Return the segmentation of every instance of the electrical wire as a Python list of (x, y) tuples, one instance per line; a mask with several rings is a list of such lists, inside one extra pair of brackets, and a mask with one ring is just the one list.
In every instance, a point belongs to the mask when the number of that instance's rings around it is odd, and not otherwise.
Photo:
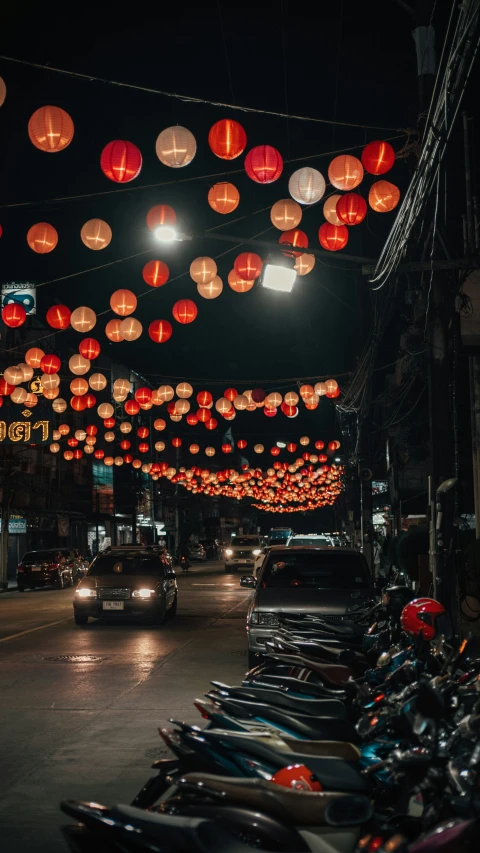
[(149, 87), (102, 78), (94, 75), (70, 71), (52, 66), (3, 55), (0, 55), (0, 59), (11, 62), (47, 71), (90, 82), (96, 82), (176, 99), (188, 103), (207, 105), (250, 113), (280, 118), (332, 125), (335, 124), (339, 126), (360, 128), (370, 130), (378, 130), (397, 131), (399, 128), (363, 124), (291, 114), (232, 104), (170, 92)]

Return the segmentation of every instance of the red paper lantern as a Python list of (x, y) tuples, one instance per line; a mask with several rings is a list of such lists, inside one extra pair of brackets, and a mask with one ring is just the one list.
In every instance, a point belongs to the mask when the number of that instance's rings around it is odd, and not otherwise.
[(197, 416), (199, 421), (205, 423), (211, 418), (211, 414), (209, 410), (209, 409), (201, 407), (197, 412)]
[(133, 456), (130, 454), (125, 454), (123, 458), (124, 458), (124, 462), (127, 464), (130, 464), (133, 460)]
[(146, 219), (147, 225), (150, 230), (154, 230), (162, 225), (175, 226), (177, 219), (175, 210), (171, 206), (164, 204), (154, 205), (148, 212)]
[(276, 446), (273, 446), (270, 451), (272, 456), (278, 456), (280, 453), (280, 448)]
[(232, 452), (232, 448), (231, 444), (227, 443), (223, 443), (221, 448), (223, 453), (228, 454)]
[(96, 404), (96, 399), (95, 395), (89, 393), (84, 396), (85, 406), (87, 408), (93, 408)]
[(120, 448), (123, 450), (129, 450), (131, 446), (131, 442), (125, 439), (120, 442)]
[(334, 391), (330, 392), (327, 392), (325, 396), (328, 398), (333, 399), (337, 398), (340, 394), (341, 392), (339, 387), (337, 387)]
[(323, 450), (325, 446), (325, 444), (323, 441), (319, 440), (318, 439), (315, 443), (315, 448), (318, 450)]
[(148, 333), (151, 339), (156, 343), (163, 343), (169, 340), (172, 335), (173, 330), (170, 322), (166, 320), (155, 320), (150, 323), (148, 330)]
[(186, 421), (188, 425), (192, 426), (196, 426), (198, 423), (198, 416), (193, 413), (189, 413), (187, 416)]
[(212, 394), (208, 391), (204, 390), (199, 392), (196, 397), (198, 404), (202, 407), (208, 407), (212, 404), (213, 400)]
[(131, 416), (137, 415), (140, 410), (140, 404), (135, 400), (130, 399), (125, 402), (124, 407), (125, 413)]
[(39, 254), (47, 254), (54, 250), (58, 242), (58, 234), (55, 228), (48, 223), (41, 222), (33, 225), (27, 233), (27, 242), (31, 250)]
[(73, 396), (70, 401), (70, 405), (73, 410), (79, 412), (85, 410), (86, 406), (85, 401), (83, 396)]
[(4, 306), (2, 310), (2, 319), (5, 324), (11, 328), (18, 328), (25, 322), (27, 314), (25, 308), (19, 303), (12, 302)]
[(296, 451), (297, 447), (298, 446), (294, 443), (289, 443), (288, 442), (287, 447), (288, 452), (294, 453)]
[(70, 437), (67, 442), (70, 447), (74, 447), (78, 446), (78, 440), (74, 437)]
[(395, 160), (395, 153), (393, 148), (388, 142), (375, 140), (369, 143), (362, 151), (361, 158), (364, 169), (369, 173), (375, 175), (381, 175), (386, 173), (393, 167)]
[(277, 408), (272, 408), (270, 409), (266, 407), (263, 410), (265, 416), (269, 417), (273, 417), (276, 416), (277, 412)]
[(146, 453), (149, 451), (149, 447), (148, 443), (145, 442), (141, 442), (138, 446), (138, 451), (141, 453)]
[(90, 361), (93, 360), (99, 356), (101, 351), (100, 343), (96, 339), (92, 338), (85, 338), (80, 342), (79, 347), (79, 351), (82, 356)]
[(274, 182), (281, 176), (283, 169), (283, 160), (278, 150), (269, 145), (259, 145), (250, 150), (245, 159), (245, 169), (249, 177), (257, 183), (266, 184)]
[(251, 252), (244, 252), (237, 256), (234, 262), (234, 267), (235, 271), (240, 278), (244, 280), (251, 281), (257, 278), (261, 274), (263, 263), (258, 254)]
[(245, 449), (247, 446), (247, 441), (243, 439), (237, 441), (237, 447), (241, 450)]
[(212, 417), (210, 417), (210, 418), (205, 424), (206, 428), (210, 430), (214, 430), (217, 427), (218, 423), (216, 419)]
[(179, 448), (182, 444), (182, 440), (183, 439), (176, 437), (172, 439), (172, 446), (175, 448)]
[(147, 404), (152, 398), (152, 392), (149, 388), (145, 387), (139, 387), (135, 392), (135, 400), (141, 405)]
[(115, 419), (112, 417), (108, 418), (103, 419), (103, 424), (106, 429), (112, 429), (115, 425)]
[(174, 415), (177, 414), (176, 409), (176, 405), (175, 401), (172, 401), (168, 403), (167, 407), (167, 411), (170, 415)]
[(87, 425), (85, 429), (86, 433), (90, 436), (94, 436), (98, 434), (98, 430), (97, 426), (90, 424), (92, 425)]
[(297, 411), (297, 407), (295, 406), (290, 406), (285, 403), (282, 403), (280, 408), (285, 415), (289, 417), (293, 417)]
[(329, 251), (337, 251), (342, 249), (348, 244), (348, 228), (344, 225), (338, 226), (325, 222), (320, 226), (318, 234), (319, 241), (323, 248)]
[(142, 163), (142, 156), (140, 151), (132, 142), (121, 140), (114, 140), (106, 145), (101, 154), (100, 165), (102, 170), (106, 177), (115, 182), (122, 183), (130, 182), (137, 177), (141, 169)]
[(144, 426), (138, 428), (137, 432), (137, 436), (142, 439), (144, 439), (148, 437), (150, 431), (148, 427)]
[(365, 199), (357, 193), (350, 192), (343, 195), (339, 198), (336, 207), (336, 213), (340, 220), (347, 225), (352, 226), (360, 224), (365, 219), (367, 212), (367, 205)]
[(227, 388), (224, 394), (224, 397), (231, 402), (238, 396), (238, 391), (234, 388)]
[(98, 449), (94, 451), (94, 457), (97, 459), (103, 459), (105, 455), (105, 451), (101, 449)]
[(172, 312), (174, 319), (181, 324), (188, 324), (194, 321), (198, 313), (197, 305), (190, 299), (182, 299), (177, 301), (173, 307)]
[(324, 463), (326, 462), (328, 457), (324, 454), (320, 454), (318, 460), (320, 463)]
[[(282, 233), (279, 239), (280, 244), (292, 247), (298, 247), (302, 250), (308, 248), (308, 237), (301, 229), (291, 229)], [(288, 251), (282, 251), (283, 254), (288, 257), (298, 257), (302, 255), (304, 251), (295, 251), (292, 250)]]
[[(14, 391), (16, 386), (8, 383), (2, 377), (0, 380), (0, 396), (8, 396)], [(3, 399), (2, 404), (3, 406)]]
[(75, 460), (79, 460), (83, 455), (83, 451), (79, 448), (73, 452), (73, 457)]
[(46, 321), (52, 328), (61, 330), (67, 328), (70, 324), (71, 311), (66, 305), (56, 305), (49, 308), (46, 314)]
[(251, 397), (254, 402), (258, 404), (264, 402), (264, 401), (266, 397), (266, 393), (264, 389), (260, 388), (254, 388), (251, 394)]
[(245, 148), (247, 143), (247, 137), (244, 128), (236, 121), (232, 119), (224, 119), (216, 122), (209, 131), (208, 140), (209, 145), (213, 153), (218, 157), (225, 160), (231, 160), (241, 155)]
[(58, 373), (61, 366), (61, 361), (56, 355), (52, 354), (46, 354), (41, 358), (40, 365), (40, 370), (44, 373), (51, 375)]
[(144, 265), (142, 274), (144, 279), (147, 284), (153, 287), (159, 287), (163, 285), (168, 281), (169, 275), (169, 268), (162, 260), (151, 260)]

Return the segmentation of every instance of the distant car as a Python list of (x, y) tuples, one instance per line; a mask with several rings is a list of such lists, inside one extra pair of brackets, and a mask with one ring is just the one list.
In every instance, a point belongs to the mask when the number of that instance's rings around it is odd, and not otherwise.
[(239, 567), (245, 568), (249, 567), (254, 569), (255, 559), (260, 556), (263, 545), (263, 537), (256, 535), (238, 535), (233, 537), (230, 546), (226, 548), (224, 552), (225, 558), (225, 572), (230, 573), (234, 571)]
[(374, 590), (368, 565), (363, 555), (351, 549), (341, 549), (317, 547), (292, 547), (276, 546), (270, 550), (263, 563), (258, 578), (244, 576), (239, 583), (254, 590), (247, 618), (247, 630), (250, 668), (257, 664), (256, 655), (265, 653), (265, 643), (271, 638), (283, 617), (294, 616), (300, 619), (312, 614), (339, 622), (360, 605), (374, 599)]
[(23, 592), (27, 587), (33, 589), (37, 587), (52, 586), (58, 589), (62, 589), (66, 586), (73, 586), (77, 572), (75, 564), (76, 558), (72, 549), (56, 548), (45, 550), (32, 551), (26, 553), (17, 567), (16, 574), (18, 591)]
[(287, 541), (293, 534), (293, 530), (288, 527), (271, 528), (268, 535), (267, 545), (271, 546), (276, 545), (284, 545)]
[(75, 624), (81, 626), (87, 624), (89, 617), (99, 617), (113, 615), (137, 616), (148, 619), (157, 625), (163, 624), (167, 615), (175, 615), (177, 607), (177, 587), (176, 574), (172, 568), (164, 550), (153, 547), (133, 546), (110, 547), (96, 557), (90, 566), (86, 575), (79, 583), (76, 589), (73, 603)]
[(296, 546), (333, 547), (333, 542), (331, 538), (325, 534), (297, 534), (290, 537), (289, 538), (286, 543), (287, 547)]
[(207, 558), (206, 551), (202, 543), (195, 544), (189, 545), (190, 554), (189, 555), (189, 559), (192, 561), (205, 562)]

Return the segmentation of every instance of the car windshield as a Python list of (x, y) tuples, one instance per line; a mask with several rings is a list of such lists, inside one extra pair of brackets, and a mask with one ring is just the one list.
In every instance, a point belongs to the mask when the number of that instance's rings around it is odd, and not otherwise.
[(291, 530), (287, 529), (279, 529), (277, 530), (271, 530), (269, 536), (269, 540), (283, 540), (288, 538), (291, 534)]
[(290, 545), (300, 546), (321, 545), (323, 544), (330, 545), (330, 540), (326, 537), (317, 536), (315, 537), (306, 537), (298, 538), (296, 537), (291, 540)]
[(287, 551), (286, 552), (270, 554), (262, 575), (261, 582), (263, 587), (305, 587), (323, 589), (364, 589), (369, 587), (369, 581), (365, 568), (357, 555), (347, 555), (336, 552), (312, 553), (294, 553)]
[(151, 556), (131, 555), (110, 555), (99, 557), (91, 566), (88, 572), (89, 576), (124, 575), (159, 575), (163, 573), (163, 564), (161, 560)]
[(243, 546), (241, 547), (248, 546), (257, 547), (261, 544), (259, 539), (252, 538), (246, 537), (235, 537), (232, 541), (232, 546), (238, 547), (239, 546)]
[(31, 552), (27, 553), (23, 558), (22, 562), (26, 563), (30, 563), (50, 561), (57, 559), (59, 555), (63, 557), (67, 557), (69, 552), (59, 549), (57, 550), (48, 550), (43, 551)]

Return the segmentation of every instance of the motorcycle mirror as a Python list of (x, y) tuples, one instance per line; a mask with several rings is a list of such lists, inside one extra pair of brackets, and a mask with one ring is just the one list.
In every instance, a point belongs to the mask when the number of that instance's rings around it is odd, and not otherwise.
[(373, 808), (370, 801), (367, 797), (351, 795), (335, 798), (327, 805), (324, 814), (324, 818), (327, 825), (335, 827), (350, 826), (356, 826), (365, 823), (371, 819), (373, 814)]
[(255, 588), (256, 586), (256, 580), (254, 576), (242, 576), (240, 580), (240, 586), (246, 588)]
[(444, 713), (444, 702), (442, 694), (428, 683), (422, 683), (419, 688), (415, 705), (416, 713), (427, 719), (434, 720), (440, 720)]

